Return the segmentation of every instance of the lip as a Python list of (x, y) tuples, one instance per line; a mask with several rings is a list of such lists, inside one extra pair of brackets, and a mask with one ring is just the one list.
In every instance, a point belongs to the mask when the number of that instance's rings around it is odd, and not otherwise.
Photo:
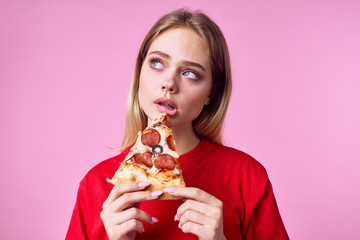
[(176, 115), (177, 111), (177, 107), (176, 104), (169, 99), (164, 97), (162, 97), (157, 99), (156, 99), (154, 103), (155, 103), (159, 111), (163, 113), (167, 113), (167, 115), (172, 116)]

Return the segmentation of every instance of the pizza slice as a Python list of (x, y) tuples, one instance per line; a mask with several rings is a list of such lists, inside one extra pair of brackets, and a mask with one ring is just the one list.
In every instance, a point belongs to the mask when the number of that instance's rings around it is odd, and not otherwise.
[[(151, 183), (147, 190), (154, 191), (162, 191), (163, 188), (172, 187), (186, 187), (182, 174), (182, 171), (179, 165), (178, 160), (179, 156), (175, 150), (175, 143), (173, 139), (172, 131), (169, 126), (166, 113), (162, 113), (155, 117), (155, 118), (150, 125), (142, 132), (140, 132), (137, 140), (130, 150), (128, 154), (111, 180), (107, 178), (107, 181), (115, 185), (127, 182), (147, 182)], [(175, 199), (177, 198), (165, 192), (157, 199)]]

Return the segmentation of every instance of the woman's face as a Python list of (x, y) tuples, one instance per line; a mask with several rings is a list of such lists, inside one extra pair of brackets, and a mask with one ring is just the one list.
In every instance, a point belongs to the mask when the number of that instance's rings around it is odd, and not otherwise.
[(201, 38), (197, 33), (190, 29), (184, 28), (174, 28), (166, 31), (155, 38), (150, 47), (141, 69), (139, 91), (139, 97), (140, 105), (150, 120), (154, 119), (157, 114), (161, 112), (167, 112), (171, 127), (184, 126), (192, 127), (192, 121), (198, 117), (204, 106), (210, 102), (210, 96), (212, 85), (212, 76), (209, 56)]

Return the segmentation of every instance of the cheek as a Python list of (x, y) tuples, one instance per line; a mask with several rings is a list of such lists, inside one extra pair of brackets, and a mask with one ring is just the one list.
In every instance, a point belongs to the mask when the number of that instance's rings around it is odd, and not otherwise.
[(148, 92), (152, 91), (156, 88), (155, 83), (156, 83), (154, 80), (154, 76), (148, 68), (144, 67), (143, 67), (140, 74), (139, 81), (139, 88), (140, 90), (145, 92), (148, 91)]
[(148, 80), (145, 76), (141, 75), (140, 74), (139, 85), (139, 101), (142, 108), (144, 108), (144, 104), (149, 101), (146, 100), (149, 99), (151, 90), (149, 89), (149, 85)]
[(208, 91), (204, 91), (206, 92), (199, 90), (201, 91), (192, 91), (184, 97), (187, 110), (190, 114), (191, 111), (191, 115), (196, 118), (201, 112), (204, 106), (205, 105), (206, 105), (209, 94)]
[(154, 80), (154, 76), (148, 73), (146, 69), (142, 69), (142, 71), (139, 78), (139, 84), (138, 97), (140, 105), (143, 110), (146, 114), (148, 117), (152, 108), (152, 104), (155, 99), (156, 94), (158, 91), (159, 86), (157, 86), (155, 81)]
[(147, 72), (147, 70), (146, 68), (142, 68), (141, 73), (139, 79), (139, 90), (143, 92), (149, 91), (148, 89), (152, 87), (151, 82), (151, 78)]

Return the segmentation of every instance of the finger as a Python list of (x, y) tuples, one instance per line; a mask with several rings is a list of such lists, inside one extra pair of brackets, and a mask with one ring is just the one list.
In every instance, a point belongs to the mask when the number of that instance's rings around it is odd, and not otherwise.
[(180, 218), (186, 211), (190, 210), (198, 212), (207, 216), (213, 216), (216, 211), (216, 207), (211, 205), (196, 201), (197, 200), (187, 200), (178, 208), (177, 213), (178, 217)]
[(226, 239), (224, 238), (218, 237), (222, 235), (217, 234), (216, 229), (214, 228), (210, 228), (198, 223), (189, 221), (185, 223), (180, 227), (184, 233), (191, 233), (197, 236), (198, 236), (199, 239)]
[(183, 226), (184, 224), (188, 222), (192, 222), (203, 226), (207, 226), (210, 225), (211, 221), (211, 219), (207, 216), (203, 214), (196, 211), (191, 210), (187, 210), (186, 212), (179, 217), (179, 227)]
[(207, 233), (207, 229), (203, 226), (199, 224), (192, 222), (186, 222), (181, 226), (181, 230), (185, 233), (191, 233), (199, 237), (199, 239), (206, 239), (204, 235), (205, 234)]
[(144, 228), (142, 223), (134, 219), (132, 219), (128, 221), (123, 224), (123, 226), (129, 230), (128, 232), (131, 231), (136, 231), (141, 233), (144, 232)]
[(144, 201), (157, 199), (163, 192), (161, 191), (149, 192), (151, 191), (139, 191), (137, 192), (129, 192), (125, 193), (118, 198), (108, 206), (107, 211), (115, 212), (117, 211), (121, 211), (133, 204), (136, 203)]
[(144, 232), (144, 228), (142, 223), (134, 219), (130, 219), (132, 220), (127, 221), (120, 225), (118, 225), (113, 228), (107, 233), (110, 240), (111, 239), (119, 239), (119, 237), (122, 237), (131, 232), (136, 231), (140, 233)]
[(158, 219), (155, 218), (150, 216), (149, 214), (137, 208), (131, 208), (119, 213), (117, 213), (109, 220), (107, 222), (108, 225), (119, 225), (132, 219), (137, 219), (135, 220), (143, 221), (149, 224), (152, 224), (158, 222)]
[(216, 198), (213, 196), (198, 188), (182, 187), (178, 188), (164, 188), (163, 190), (171, 195), (184, 198), (193, 199), (204, 203), (211, 204), (218, 206), (222, 205), (221, 201)]
[(103, 209), (105, 208), (117, 199), (123, 194), (127, 192), (130, 192), (142, 190), (146, 188), (146, 187), (150, 185), (150, 183), (146, 182), (130, 182), (128, 183), (124, 183), (114, 186), (110, 193), (108, 197), (105, 201), (103, 205)]

